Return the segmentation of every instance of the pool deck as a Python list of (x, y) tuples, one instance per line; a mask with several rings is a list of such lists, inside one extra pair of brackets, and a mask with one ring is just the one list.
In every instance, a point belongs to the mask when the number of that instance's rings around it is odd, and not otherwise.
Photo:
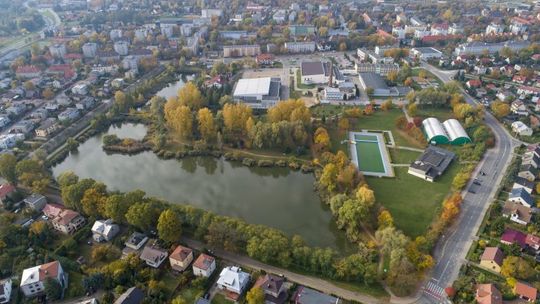
[(384, 167), (384, 172), (379, 172), (361, 171), (363, 175), (369, 176), (384, 177), (395, 177), (395, 173), (393, 168), (391, 164), (391, 160), (385, 143), (385, 139), (383, 133), (368, 132), (364, 130), (360, 132), (349, 132), (349, 145), (351, 160), (359, 169), (359, 164), (356, 145), (351, 143), (355, 140), (355, 135), (362, 135), (373, 136), (377, 137), (377, 142)]

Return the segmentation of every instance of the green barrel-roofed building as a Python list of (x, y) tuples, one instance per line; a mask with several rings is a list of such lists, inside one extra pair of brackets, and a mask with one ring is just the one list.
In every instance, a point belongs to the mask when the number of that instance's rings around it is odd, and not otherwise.
[(450, 140), (447, 135), (442, 124), (435, 118), (431, 117), (426, 119), (422, 122), (423, 128), (428, 142), (434, 144), (448, 144)]

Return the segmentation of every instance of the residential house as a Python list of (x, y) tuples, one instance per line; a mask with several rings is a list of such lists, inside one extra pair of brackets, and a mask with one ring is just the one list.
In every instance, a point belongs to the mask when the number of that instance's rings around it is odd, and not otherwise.
[(527, 234), (526, 239), (525, 237), (525, 242), (528, 247), (533, 249), (537, 251), (540, 250), (540, 237), (536, 236), (532, 234)]
[(35, 129), (36, 136), (45, 138), (57, 131), (61, 126), (57, 123), (56, 119), (52, 118), (48, 118), (41, 123), (38, 128)]
[(218, 288), (222, 290), (228, 291), (228, 296), (236, 301), (246, 288), (249, 282), (250, 278), (250, 274), (243, 272), (241, 268), (236, 266), (228, 266), (223, 268), (219, 276), (217, 283)]
[(522, 166), (527, 166), (529, 165), (537, 169), (539, 168), (540, 164), (540, 158), (538, 155), (531, 151), (524, 153), (522, 157), (522, 163), (521, 161)]
[(23, 293), (26, 297), (32, 297), (43, 294), (45, 290), (44, 282), (50, 278), (55, 280), (59, 283), (62, 290), (66, 290), (68, 283), (68, 279), (59, 261), (54, 261), (52, 262), (33, 267), (24, 269), (21, 277), (20, 288)]
[(10, 132), (11, 133), (17, 133), (26, 135), (30, 134), (35, 127), (35, 125), (34, 121), (30, 120), (21, 120), (11, 127)]
[(535, 201), (533, 197), (523, 188), (516, 188), (511, 190), (508, 200), (511, 202), (519, 203), (525, 206), (530, 208), (535, 205)]
[(521, 100), (517, 100), (513, 101), (510, 108), (512, 113), (513, 113), (520, 116), (528, 116), (529, 114), (527, 107)]
[(20, 66), (17, 68), (15, 73), (17, 77), (28, 79), (33, 78), (39, 77), (41, 75), (41, 71), (37, 66), (31, 65), (23, 65), (25, 66)]
[(138, 254), (138, 251), (145, 245), (148, 240), (147, 236), (143, 234), (138, 232), (134, 232), (127, 240), (125, 243), (125, 247), (122, 251), (122, 257), (127, 257), (130, 253), (134, 253)]
[(0, 304), (5, 304), (10, 302), (11, 295), (12, 289), (12, 280), (10, 279), (3, 279), (5, 280), (0, 280)]
[(210, 277), (213, 272), (216, 268), (216, 263), (215, 258), (210, 256), (203, 253), (201, 253), (198, 258), (197, 258), (193, 264), (193, 272), (195, 276), (199, 276)]
[(71, 234), (83, 227), (86, 222), (85, 218), (82, 215), (75, 211), (67, 209), (63, 209), (58, 215), (59, 216), (54, 217), (50, 220), (53, 226), (53, 228), (65, 234)]
[(438, 177), (442, 175), (446, 170), (455, 157), (455, 154), (452, 152), (441, 148), (430, 145), (409, 167), (408, 172), (410, 174), (421, 178), (427, 181), (432, 182)]
[(527, 125), (522, 122), (518, 120), (519, 121), (514, 121), (511, 126), (512, 126), (512, 132), (513, 132), (520, 136), (531, 136), (533, 132), (533, 130), (527, 126)]
[(496, 288), (494, 284), (478, 284), (477, 286), (475, 298), (477, 303), (480, 304), (501, 304), (503, 303), (502, 299), (502, 295), (498, 289)]
[(255, 283), (254, 286), (262, 289), (265, 295), (265, 304), (282, 304), (286, 302), (287, 296), (287, 289), (285, 286), (283, 278), (270, 274), (266, 274), (266, 275), (259, 277)]
[(28, 207), (33, 210), (37, 211), (41, 211), (45, 206), (46, 202), (46, 197), (40, 194), (34, 193), (24, 199), (23, 201), (27, 207)]
[(12, 185), (8, 183), (5, 183), (0, 185), (0, 205), (4, 205), (7, 199), (11, 197), (12, 194), (16, 192), (16, 188)]
[(516, 230), (507, 228), (501, 237), (501, 243), (508, 245), (516, 244), (519, 245), (522, 249), (525, 248), (526, 244), (525, 242), (526, 236), (523, 232)]
[(13, 148), (17, 143), (22, 141), (25, 139), (25, 135), (20, 133), (15, 133), (17, 134), (4, 134), (0, 135), (0, 149), (4, 149), (5, 150)]
[(532, 302), (532, 303), (536, 302), (537, 296), (537, 289), (533, 287), (521, 282), (517, 282), (514, 288), (514, 292), (519, 298), (528, 302)]
[(79, 117), (80, 113), (78, 109), (76, 108), (68, 108), (59, 114), (58, 115), (58, 120), (62, 121), (60, 122), (66, 121), (70, 121), (75, 119)]
[(190, 265), (194, 258), (193, 255), (193, 251), (189, 248), (182, 246), (178, 245), (176, 248), (170, 255), (169, 257), (169, 261), (172, 269), (178, 271), (182, 272), (183, 271)]
[(160, 248), (154, 242), (150, 245), (146, 245), (141, 253), (140, 258), (142, 260), (149, 266), (153, 267), (154, 268), (159, 268), (159, 267), (167, 257), (168, 255), (167, 251)]
[(115, 236), (119, 233), (120, 229), (118, 225), (113, 223), (112, 219), (108, 219), (106, 220), (96, 220), (93, 225), (91, 230), (93, 234), (93, 239), (97, 242), (103, 242), (112, 240)]
[(506, 201), (502, 211), (503, 216), (510, 219), (512, 221), (522, 225), (526, 225), (529, 224), (532, 218), (532, 209), (521, 204), (516, 202)]
[(481, 257), (480, 262), (480, 266), (481, 266), (492, 271), (499, 273), (501, 270), (504, 258), (504, 254), (500, 248), (496, 247), (486, 247)]
[(478, 88), (482, 86), (482, 82), (480, 80), (476, 79), (472, 79), (468, 81), (467, 80), (466, 85), (469, 89), (474, 88)]
[(259, 54), (256, 58), (256, 60), (257, 64), (262, 65), (270, 65), (274, 64), (275, 58), (276, 57), (272, 54), (268, 53), (263, 53), (265, 54)]
[(536, 168), (531, 164), (527, 164), (521, 166), (518, 173), (518, 176), (526, 179), (532, 182), (534, 182), (538, 175), (538, 169)]
[(320, 292), (303, 286), (299, 286), (297, 291), (293, 296), (291, 302), (295, 304), (337, 304), (341, 303), (340, 299)]
[(531, 195), (535, 188), (535, 186), (534, 182), (528, 181), (527, 179), (520, 177), (516, 177), (514, 181), (514, 183), (512, 189), (523, 189)]
[(131, 287), (118, 298), (114, 303), (115, 304), (140, 304), (143, 302), (144, 296), (144, 292), (140, 289), (136, 287)]

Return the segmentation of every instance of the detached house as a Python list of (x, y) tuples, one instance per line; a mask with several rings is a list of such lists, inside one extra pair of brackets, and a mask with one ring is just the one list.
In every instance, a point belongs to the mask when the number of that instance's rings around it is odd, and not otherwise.
[(193, 260), (193, 251), (189, 248), (181, 246), (177, 246), (175, 250), (173, 251), (169, 257), (169, 261), (172, 269), (181, 272), (188, 268)]
[(536, 178), (538, 175), (538, 169), (536, 168), (531, 164), (526, 164), (521, 166), (519, 172), (518, 171), (518, 176), (526, 179), (529, 181), (534, 182)]
[(113, 223), (112, 219), (108, 219), (106, 220), (97, 220), (93, 225), (91, 230), (93, 234), (93, 239), (97, 242), (111, 241), (118, 233), (120, 229), (118, 225)]
[(510, 219), (512, 221), (522, 225), (526, 225), (530, 223), (532, 218), (532, 209), (528, 207), (524, 206), (519, 203), (508, 201), (506, 201), (502, 211), (503, 216)]
[(73, 233), (83, 227), (86, 221), (84, 217), (77, 212), (69, 209), (64, 209), (66, 210), (62, 210), (58, 216), (51, 219), (51, 221), (53, 228), (65, 234), (69, 234)]
[(517, 100), (513, 102), (512, 103), (510, 108), (511, 110), (511, 112), (517, 115), (522, 116), (528, 116), (529, 114), (528, 110), (526, 106), (522, 101), (518, 100)]
[(5, 280), (0, 280), (0, 304), (5, 304), (10, 302), (11, 295), (12, 291), (12, 280), (10, 279), (3, 279)]
[(34, 193), (23, 200), (27, 207), (31, 209), (36, 211), (40, 211), (44, 208), (46, 203), (46, 197), (40, 194)]
[(526, 179), (521, 177), (517, 177), (514, 182), (512, 189), (512, 190), (519, 189), (524, 189), (527, 193), (532, 194), (533, 190), (534, 190), (535, 186), (534, 182), (529, 181)]
[(134, 232), (127, 240), (125, 243), (125, 247), (122, 251), (122, 258), (126, 258), (129, 254), (134, 253), (138, 254), (139, 250), (145, 245), (148, 240), (147, 236), (143, 234), (138, 232)]
[(48, 278), (56, 280), (60, 285), (62, 290), (66, 290), (68, 283), (68, 279), (61, 265), (57, 260), (52, 262), (33, 267), (25, 269), (22, 274), (21, 279), (20, 288), (26, 297), (32, 297), (37, 296), (43, 294), (45, 290), (44, 283)]
[(262, 289), (265, 295), (265, 304), (281, 304), (286, 302), (287, 296), (287, 289), (284, 284), (284, 279), (280, 277), (271, 274), (267, 274), (258, 278), (254, 286)]
[(9, 197), (16, 191), (16, 189), (13, 185), (6, 183), (1, 185), (0, 186), (0, 205), (4, 205), (4, 204)]
[(525, 153), (522, 158), (522, 166), (530, 165), (536, 169), (538, 169), (540, 164), (540, 157), (536, 154), (534, 152), (530, 151)]
[(526, 235), (520, 231), (515, 230), (511, 229), (506, 229), (501, 238), (500, 242), (507, 245), (518, 244), (523, 250), (526, 246), (525, 239), (526, 239)]
[(501, 270), (504, 258), (504, 254), (500, 248), (496, 247), (486, 247), (483, 254), (482, 255), (480, 261), (480, 266), (481, 266), (492, 271), (499, 273)]
[(160, 248), (154, 244), (150, 245), (148, 245), (144, 247), (143, 251), (141, 252), (140, 259), (146, 262), (147, 265), (152, 267), (155, 268), (159, 268), (159, 267), (167, 257), (168, 255), (167, 251)]
[(537, 294), (537, 289), (526, 284), (521, 282), (517, 282), (514, 288), (514, 292), (519, 298), (528, 302), (532, 302), (532, 303), (536, 302)]
[(494, 284), (479, 284), (477, 286), (475, 298), (477, 303), (480, 304), (501, 304), (503, 303), (502, 299), (502, 295), (498, 289), (496, 288)]
[(251, 276), (247, 273), (242, 271), (242, 269), (236, 266), (228, 266), (223, 269), (220, 274), (217, 284), (218, 288), (222, 290), (228, 291), (228, 297), (232, 299), (236, 301), (246, 288), (248, 284)]
[(522, 204), (522, 205), (530, 208), (535, 205), (535, 201), (533, 197), (523, 188), (517, 188), (511, 190), (508, 200), (511, 202)]
[(210, 277), (213, 272), (216, 268), (216, 265), (215, 258), (205, 254), (200, 254), (199, 256), (193, 264), (193, 272), (195, 276), (199, 276)]

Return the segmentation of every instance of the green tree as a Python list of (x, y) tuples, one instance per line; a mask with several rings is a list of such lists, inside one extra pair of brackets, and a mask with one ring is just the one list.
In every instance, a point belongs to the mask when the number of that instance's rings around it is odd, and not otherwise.
[(531, 263), (524, 259), (520, 257), (516, 256), (509, 256), (504, 259), (503, 264), (501, 268), (501, 274), (506, 277), (511, 277), (519, 279), (526, 280), (532, 277), (535, 273), (534, 267)]
[(248, 304), (264, 304), (265, 302), (265, 295), (262, 289), (263, 288), (257, 287), (252, 287), (248, 293), (247, 292), (246, 299)]
[(7, 180), (10, 183), (16, 185), (17, 183), (17, 174), (16, 170), (17, 160), (15, 156), (13, 154), (5, 153), (0, 156), (0, 176)]
[(50, 181), (49, 177), (42, 164), (35, 160), (26, 159), (21, 161), (17, 163), (16, 168), (17, 179), (25, 186), (32, 189), (32, 191), (39, 193), (44, 193)]
[(143, 231), (148, 231), (155, 227), (157, 221), (160, 214), (160, 210), (156, 208), (149, 203), (143, 202), (139, 202), (131, 206), (125, 216), (128, 223), (138, 228)]
[(165, 241), (170, 243), (174, 243), (179, 241), (182, 233), (182, 225), (181, 221), (179, 217), (175, 212), (170, 209), (166, 209), (160, 214), (157, 225), (157, 230), (160, 238)]
[(59, 282), (55, 279), (51, 278), (47, 278), (44, 283), (44, 288), (47, 299), (51, 301), (59, 300), (62, 294), (62, 287)]

